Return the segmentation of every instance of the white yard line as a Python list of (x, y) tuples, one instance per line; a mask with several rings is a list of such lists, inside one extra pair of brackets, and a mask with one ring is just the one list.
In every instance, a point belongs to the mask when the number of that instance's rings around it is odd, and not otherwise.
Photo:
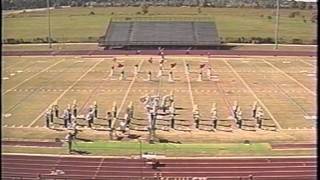
[[(117, 114), (117, 118), (118, 117), (120, 113), (122, 108), (123, 108), (125, 102), (126, 102), (129, 92), (130, 92), (133, 85), (137, 77), (138, 76), (134, 76), (133, 79), (132, 79), (130, 84), (121, 103), (118, 110)], [(142, 65), (144, 61), (144, 59), (140, 60), (138, 67), (138, 72), (139, 72)], [(114, 121), (112, 121), (111, 127), (113, 128), (116, 122)]]
[(4, 95), (13, 90), (14, 89), (15, 89), (26, 82), (42, 73), (43, 72), (47, 71), (48, 70), (54, 66), (66, 60), (64, 59), (61, 60), (51, 65), (39, 72), (31, 76), (23, 81), (19, 83), (15, 86), (5, 91), (2, 95)]
[(242, 83), (255, 98), (263, 108), (263, 109), (267, 111), (271, 118), (274, 122), (280, 131), (282, 128), (278, 122), (271, 113), (270, 111), (264, 104), (257, 96), (255, 93), (244, 80), (235, 70), (224, 58), (223, 61), (231, 70), (239, 79)]
[(185, 69), (185, 74), (187, 79), (189, 92), (190, 98), (192, 105), (193, 108), (194, 106), (194, 100), (192, 90), (190, 79), (189, 74), (187, 71), (187, 69), (185, 59), (183, 59), (183, 61)]
[(6, 68), (5, 65), (5, 61), (3, 61), (2, 66), (3, 64), (4, 69), (3, 67), (4, 71), (6, 71), (11, 68), (18, 65), (19, 64), (24, 62), (22, 61), (26, 61), (22, 59), (21, 61), (21, 59), (17, 62), (13, 63), (9, 65), (8, 64)]
[(317, 66), (311, 63), (307, 62), (304, 60), (299, 59), (299, 61), (300, 61), (305, 64), (309, 65), (313, 67), (315, 66)]
[(28, 126), (29, 127), (30, 127), (36, 123), (43, 115), (47, 110), (47, 108), (52, 106), (53, 104), (59, 100), (72, 88), (85, 76), (93, 69), (99, 64), (103, 61), (105, 60), (103, 59), (101, 60), (96, 63), (81, 76), (72, 84), (65, 90), (60, 94), (60, 96), (55, 99), (43, 112), (38, 115), (36, 119), (31, 122)]
[(316, 96), (316, 93), (306, 87), (301, 83), (289, 75), (288, 74), (277, 67), (275, 66), (271, 63), (263, 59), (262, 59), (264, 62), (278, 71), (293, 81), (303, 88), (308, 92), (313, 95)]

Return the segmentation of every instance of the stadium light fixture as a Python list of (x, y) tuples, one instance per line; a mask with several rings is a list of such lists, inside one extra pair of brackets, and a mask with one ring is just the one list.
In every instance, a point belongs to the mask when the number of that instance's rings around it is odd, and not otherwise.
[(280, 4), (279, 0), (276, 0), (276, 15), (275, 30), (275, 45), (274, 49), (278, 49), (278, 40), (279, 24), (279, 8)]
[(52, 45), (51, 42), (52, 44), (51, 39), (51, 26), (50, 11), (50, 2), (51, 1), (47, 0), (47, 8), (48, 22), (48, 38), (49, 48), (52, 48)]

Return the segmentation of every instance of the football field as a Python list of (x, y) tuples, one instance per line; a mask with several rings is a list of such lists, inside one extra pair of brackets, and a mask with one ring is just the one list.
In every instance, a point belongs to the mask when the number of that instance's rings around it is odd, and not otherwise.
[[(160, 56), (153, 56), (152, 63), (147, 60), (152, 56), (119, 56), (92, 57), (87, 56), (9, 57), (4, 56), (2, 64), (3, 100), (2, 113), (2, 127), (7, 128), (45, 128), (45, 122), (44, 113), (53, 103), (58, 102), (61, 115), (65, 108), (75, 100), (77, 101), (80, 117), (86, 115), (90, 106), (95, 100), (98, 105), (98, 118), (93, 128), (100, 129), (107, 129), (105, 119), (106, 111), (111, 111), (112, 105), (116, 101), (119, 113), (119, 119), (113, 123), (116, 128), (124, 115), (128, 105), (131, 101), (134, 106), (134, 118), (130, 124), (130, 129), (145, 131), (148, 124), (147, 115), (140, 98), (147, 94), (164, 96), (173, 92), (177, 111), (175, 131), (169, 128), (169, 120), (166, 116), (160, 117), (157, 123), (158, 128), (169, 132), (182, 131), (193, 131), (194, 127), (192, 115), (192, 107), (198, 104), (201, 116), (200, 130), (211, 130), (210, 111), (213, 103), (216, 103), (219, 121), (218, 126), (218, 131), (230, 131), (237, 128), (235, 121), (229, 118), (232, 114), (232, 105), (237, 101), (243, 113), (244, 125), (243, 130), (252, 130), (254, 122), (251, 116), (252, 105), (256, 100), (263, 109), (265, 118), (263, 129), (270, 130), (274, 127), (278, 130), (301, 129), (313, 129), (316, 124), (316, 57), (215, 57), (209, 58), (205, 56), (167, 56), (164, 65), (164, 72), (161, 78), (156, 77), (159, 68)], [(177, 63), (173, 70), (174, 82), (168, 82), (168, 74), (170, 70), (170, 64)], [(119, 80), (121, 68), (117, 67), (119, 63), (124, 65), (126, 80)], [(199, 64), (205, 64), (204, 72), (202, 81), (197, 81), (200, 71)], [(55, 118), (55, 127), (60, 128), (64, 120)], [(212, 73), (209, 79), (206, 74), (206, 67), (212, 67)], [(134, 65), (138, 65), (140, 70), (138, 75), (134, 76)], [(109, 77), (111, 66), (116, 66), (113, 76)], [(152, 80), (147, 82), (147, 74), (150, 70), (152, 74)], [(79, 118), (80, 123), (86, 129), (87, 122)], [(186, 64), (191, 65), (190, 73), (186, 73)], [(112, 60), (116, 57), (117, 61)]]

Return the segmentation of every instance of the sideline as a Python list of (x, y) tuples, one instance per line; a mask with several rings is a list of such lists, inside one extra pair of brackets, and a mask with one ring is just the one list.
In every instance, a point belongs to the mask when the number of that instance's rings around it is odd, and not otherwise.
[[(304, 158), (317, 158), (317, 156), (235, 156), (229, 157), (231, 156), (210, 157), (182, 157), (184, 156), (178, 157), (161, 157), (160, 155), (159, 159), (208, 159), (212, 160), (217, 159), (263, 159), (267, 158), (272, 159), (280, 159), (285, 158), (285, 159)], [(24, 156), (39, 156), (58, 157), (70, 157), (89, 158), (120, 158), (133, 159), (132, 157), (138, 156), (140, 155), (130, 156), (97, 156), (77, 155), (65, 155), (45, 154), (37, 154), (19, 153), (2, 153), (2, 155)]]

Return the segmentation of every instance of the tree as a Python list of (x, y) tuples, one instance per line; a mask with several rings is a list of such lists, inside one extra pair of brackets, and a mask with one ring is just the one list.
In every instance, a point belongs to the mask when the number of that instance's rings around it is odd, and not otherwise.
[[(296, 16), (300, 16), (300, 12), (298, 11), (293, 11), (295, 12), (291, 12), (288, 16), (290, 18), (295, 18)], [(304, 17), (303, 16), (303, 18), (304, 18)]]
[(316, 13), (312, 13), (311, 19), (309, 20), (313, 23), (316, 23), (317, 19), (317, 14)]
[(149, 6), (145, 4), (143, 4), (141, 8), (142, 8), (142, 12), (143, 14), (147, 14), (149, 12), (148, 9), (149, 11)]
[(78, 2), (74, 1), (72, 1), (70, 5), (72, 7), (77, 7), (78, 6)]
[(266, 17), (270, 20), (273, 18), (270, 16)]
[(201, 14), (202, 12), (202, 10), (200, 6), (196, 9), (198, 10), (198, 14)]
[(302, 1), (299, 1), (298, 4), (298, 8), (301, 9), (305, 9), (306, 7), (306, 2)]
[(291, 4), (289, 5), (291, 9), (297, 8), (298, 6), (297, 7), (297, 2), (294, 0), (293, 0), (289, 3)]
[(312, 4), (308, 4), (307, 7), (307, 9), (312, 10), (310, 9), (314, 9), (313, 8)]

